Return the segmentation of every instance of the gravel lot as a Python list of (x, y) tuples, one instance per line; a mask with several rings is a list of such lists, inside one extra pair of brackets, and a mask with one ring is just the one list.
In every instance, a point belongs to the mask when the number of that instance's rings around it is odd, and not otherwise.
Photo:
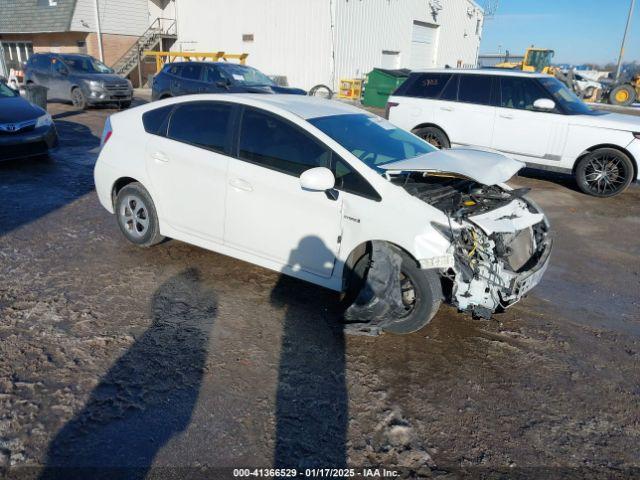
[[(93, 187), (92, 170), (104, 121), (114, 110), (96, 109), (78, 113), (68, 105), (51, 104), (62, 145), (51, 161), (33, 160), (0, 163), (0, 477), (83, 478), (221, 478), (231, 474), (219, 467), (297, 467), (382, 466), (401, 469), (403, 478), (515, 478), (632, 478), (640, 473), (640, 190), (635, 186), (618, 198), (600, 200), (579, 193), (569, 178), (527, 171), (511, 183), (533, 188), (532, 195), (550, 217), (555, 233), (555, 252), (543, 283), (519, 304), (489, 321), (473, 320), (446, 306), (424, 330), (408, 336), (344, 337), (336, 293), (173, 240), (143, 251), (125, 242), (113, 218), (99, 206)], [(95, 470), (63, 469), (59, 467), (100, 467), (103, 477)]]

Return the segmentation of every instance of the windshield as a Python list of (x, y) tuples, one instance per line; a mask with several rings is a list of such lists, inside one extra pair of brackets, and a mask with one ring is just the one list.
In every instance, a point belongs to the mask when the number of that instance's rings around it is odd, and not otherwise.
[(557, 79), (549, 77), (550, 78), (540, 78), (540, 81), (547, 91), (552, 95), (555, 102), (559, 104), (566, 113), (575, 115), (580, 114), (597, 115), (602, 113), (593, 110), (573, 93), (569, 88)]
[(222, 76), (232, 82), (232, 83), (244, 86), (274, 86), (275, 82), (261, 72), (254, 68), (242, 65), (228, 64), (227, 65), (221, 66), (220, 69)]
[(98, 60), (92, 57), (86, 56), (65, 56), (62, 57), (65, 64), (70, 68), (75, 71), (86, 73), (96, 73), (100, 74), (113, 73), (113, 70), (108, 67)]
[(310, 119), (309, 122), (333, 139), (370, 167), (382, 173), (384, 171), (378, 167), (384, 164), (415, 157), (435, 151), (435, 147), (412, 134), (395, 126), (382, 118), (368, 115), (364, 114), (355, 114), (339, 115)]
[(16, 92), (9, 87), (4, 83), (0, 82), (0, 98), (11, 98), (16, 96)]

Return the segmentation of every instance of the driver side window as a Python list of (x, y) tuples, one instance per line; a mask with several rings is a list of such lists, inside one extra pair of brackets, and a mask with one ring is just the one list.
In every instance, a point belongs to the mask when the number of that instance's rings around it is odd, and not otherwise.
[(239, 158), (261, 166), (295, 176), (300, 176), (304, 171), (316, 167), (325, 167), (329, 165), (330, 152), (300, 129), (286, 121), (269, 114), (253, 109), (246, 109), (242, 116), (240, 132)]
[(66, 66), (58, 59), (53, 59), (52, 68), (54, 74), (59, 74), (68, 73), (68, 70)]
[(501, 99), (500, 106), (504, 108), (510, 108), (524, 110), (537, 111), (533, 105), (536, 100), (542, 98), (548, 98), (548, 96), (540, 87), (536, 81), (528, 78), (504, 76), (500, 77), (501, 91)]

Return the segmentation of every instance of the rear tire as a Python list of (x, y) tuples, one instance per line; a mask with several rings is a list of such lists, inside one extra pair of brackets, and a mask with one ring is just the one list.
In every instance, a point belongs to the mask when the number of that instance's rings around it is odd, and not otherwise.
[(636, 97), (636, 92), (634, 88), (630, 85), (623, 84), (616, 87), (612, 90), (609, 96), (609, 102), (614, 105), (627, 106), (631, 105), (635, 101)]
[(87, 107), (87, 101), (85, 95), (79, 87), (74, 87), (71, 92), (71, 98), (73, 106), (81, 110), (85, 110)]
[(159, 243), (165, 239), (160, 233), (158, 218), (155, 206), (149, 194), (143, 186), (137, 182), (129, 183), (119, 191), (116, 197), (115, 206), (116, 217), (121, 231), (127, 240), (141, 247), (149, 247)]
[(600, 197), (611, 197), (619, 194), (627, 188), (633, 179), (634, 168), (632, 163), (628, 156), (618, 150), (610, 148), (600, 148), (588, 154), (581, 159), (576, 168), (575, 175), (576, 181), (581, 191), (589, 195)]
[(426, 141), (435, 147), (439, 149), (447, 149), (451, 147), (449, 140), (444, 132), (440, 129), (436, 127), (425, 127), (421, 128), (415, 129), (414, 128), (413, 133)]
[[(443, 296), (440, 278), (437, 272), (433, 270), (424, 270), (419, 268), (415, 260), (401, 251), (402, 262), (401, 267), (401, 285), (403, 289), (403, 302), (407, 308), (407, 314), (382, 327), (385, 332), (397, 334), (407, 334), (415, 332), (426, 326), (436, 314), (440, 306)], [(412, 290), (405, 290), (409, 285)]]

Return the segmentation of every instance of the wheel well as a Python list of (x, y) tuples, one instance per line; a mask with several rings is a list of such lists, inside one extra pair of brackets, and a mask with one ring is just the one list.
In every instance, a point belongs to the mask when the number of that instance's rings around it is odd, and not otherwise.
[(440, 130), (447, 138), (450, 144), (450, 139), (447, 133), (439, 125), (431, 123), (425, 123), (415, 126), (410, 132), (414, 132), (419, 129), (429, 127), (438, 128), (436, 129)]
[(131, 183), (137, 182), (139, 181), (135, 179), (130, 177), (122, 177), (117, 180), (114, 184), (112, 190), (112, 204), (115, 209), (115, 201), (119, 191), (127, 185)]
[(582, 159), (585, 156), (590, 153), (602, 148), (609, 148), (617, 150), (626, 155), (631, 161), (634, 169), (633, 176), (634, 180), (638, 175), (638, 164), (636, 160), (630, 152), (623, 148), (618, 145), (612, 144), (601, 144), (590, 147), (580, 154), (574, 163), (572, 170), (572, 172), (574, 175), (578, 164)]
[[(358, 261), (364, 256), (371, 255), (372, 249), (372, 240), (360, 244), (353, 249), (347, 258), (343, 271), (343, 291), (347, 286), (347, 282), (352, 270)], [(385, 241), (387, 243), (391, 246), (403, 252), (416, 263), (416, 264), (420, 269), (420, 264), (410, 252), (394, 243)]]

